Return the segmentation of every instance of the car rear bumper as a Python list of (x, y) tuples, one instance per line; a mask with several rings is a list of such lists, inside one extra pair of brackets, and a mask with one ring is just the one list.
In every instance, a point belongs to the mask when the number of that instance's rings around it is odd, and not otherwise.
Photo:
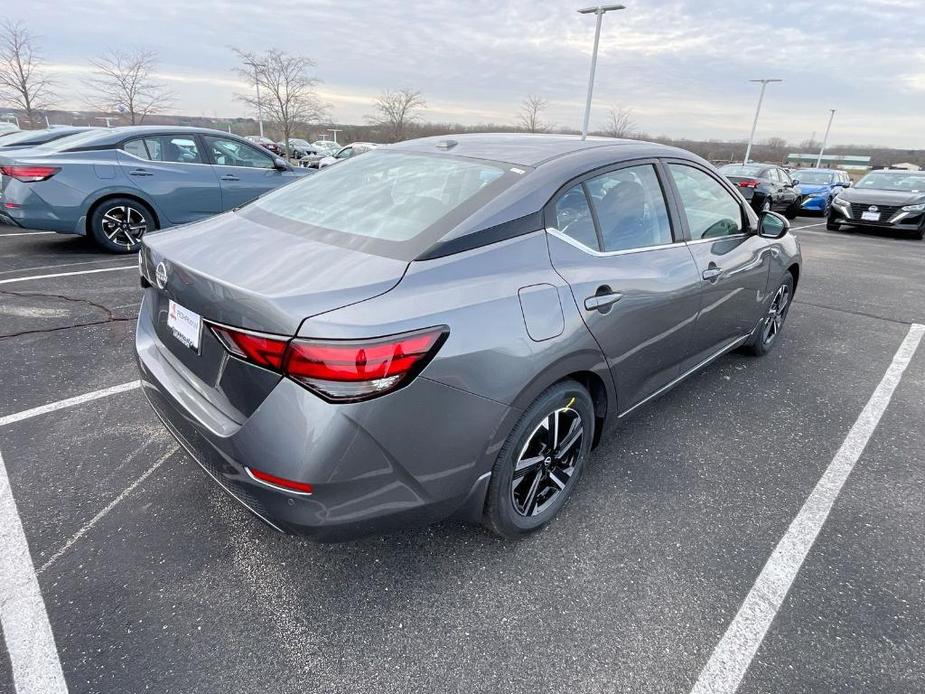
[[(337, 541), (436, 521), (453, 515), (475, 521), (479, 519), (495, 450), (492, 445), (502, 421), (509, 421), (509, 407), (421, 377), (399, 391), (365, 403), (335, 405), (327, 403), (285, 377), (242, 424), (229, 419), (201, 394), (203, 390), (194, 377), (165, 347), (154, 332), (146, 301), (142, 303), (136, 334), (136, 350), (144, 394), (169, 431), (217, 483), (251, 511), (279, 530), (309, 535), (320, 540)], [(313, 484), (311, 496), (290, 493), (263, 485), (247, 476), (246, 465), (286, 479)]]
[[(42, 189), (60, 185), (53, 181), (37, 183), (24, 183), (17, 181), (7, 181), (0, 197), (0, 214), (4, 219), (5, 223), (27, 228), (53, 231), (61, 233), (76, 234), (85, 233), (78, 227), (81, 216), (80, 209), (62, 204), (58, 205), (50, 203), (42, 193)], [(15, 207), (7, 207), (8, 203)]]

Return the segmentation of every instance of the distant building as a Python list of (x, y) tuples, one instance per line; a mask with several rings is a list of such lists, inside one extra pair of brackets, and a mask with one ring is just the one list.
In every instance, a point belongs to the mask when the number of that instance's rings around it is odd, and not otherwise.
[(922, 167), (918, 165), (911, 163), (898, 163), (896, 164), (892, 164), (887, 168), (893, 169), (911, 171), (920, 171)]
[[(863, 173), (871, 169), (871, 156), (843, 155), (830, 155), (826, 154), (822, 158), (820, 166), (824, 168), (832, 168), (845, 170), (851, 172)], [(803, 168), (815, 167), (818, 159), (818, 153), (790, 153), (787, 158), (787, 166)]]

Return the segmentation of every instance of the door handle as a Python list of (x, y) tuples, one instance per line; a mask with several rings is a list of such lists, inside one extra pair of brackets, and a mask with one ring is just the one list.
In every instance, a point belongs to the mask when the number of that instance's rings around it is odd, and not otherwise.
[(714, 281), (722, 274), (722, 270), (717, 267), (712, 267), (703, 271), (702, 278), (709, 281)]
[(135, 176), (152, 176), (153, 174), (144, 169), (136, 169), (129, 172), (130, 175)]
[(584, 304), (586, 310), (591, 311), (597, 310), (605, 313), (608, 308), (624, 297), (619, 293), (611, 292), (609, 293), (597, 294), (585, 299)]
[(225, 181), (239, 181), (241, 180), (237, 177), (232, 175), (225, 175), (220, 178), (220, 180)]

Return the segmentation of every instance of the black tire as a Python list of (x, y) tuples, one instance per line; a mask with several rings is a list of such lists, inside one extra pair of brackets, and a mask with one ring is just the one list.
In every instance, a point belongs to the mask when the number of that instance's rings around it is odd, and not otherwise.
[[(499, 454), (491, 476), (482, 524), (500, 536), (515, 539), (540, 529), (558, 513), (576, 485), (588, 458), (594, 434), (595, 417), (591, 397), (583, 386), (571, 379), (554, 385), (543, 392), (525, 412), (511, 432)], [(555, 417), (555, 428), (568, 428), (565, 434), (557, 437), (561, 454), (549, 454), (550, 416)], [(515, 486), (515, 466), (530, 459), (535, 463), (523, 467), (518, 477), (520, 481)], [(569, 444), (575, 425), (580, 425), (576, 439)]]
[(786, 209), (784, 213), (786, 218), (791, 221), (796, 219), (799, 213), (800, 208), (798, 202), (792, 204)]
[(841, 227), (840, 223), (836, 220), (830, 212), (826, 219), (826, 229), (830, 231), (839, 231)]
[(793, 300), (794, 288), (794, 279), (792, 274), (788, 271), (784, 276), (780, 284), (773, 294), (768, 311), (762, 318), (748, 342), (743, 346), (742, 351), (753, 356), (763, 356), (770, 352), (779, 341), (781, 332)]
[(917, 231), (913, 232), (913, 238), (920, 240), (925, 240), (925, 226), (921, 226)]
[(144, 233), (156, 229), (156, 222), (153, 214), (147, 206), (133, 198), (118, 197), (108, 199), (96, 206), (90, 220), (90, 230), (93, 240), (103, 249), (116, 253), (129, 253), (137, 251)]

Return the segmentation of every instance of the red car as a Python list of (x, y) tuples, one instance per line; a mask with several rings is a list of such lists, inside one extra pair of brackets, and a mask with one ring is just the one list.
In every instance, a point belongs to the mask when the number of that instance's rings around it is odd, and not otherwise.
[(246, 139), (266, 149), (276, 155), (276, 156), (285, 157), (285, 149), (280, 145), (269, 138), (255, 135), (256, 136), (247, 136)]

